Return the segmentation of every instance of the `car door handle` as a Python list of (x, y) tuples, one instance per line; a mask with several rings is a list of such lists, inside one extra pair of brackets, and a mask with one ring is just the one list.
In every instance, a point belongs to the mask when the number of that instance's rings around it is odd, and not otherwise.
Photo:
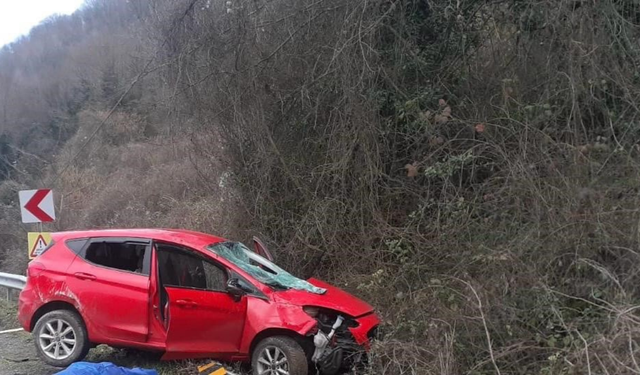
[(180, 307), (187, 308), (194, 308), (198, 306), (198, 304), (197, 303), (190, 300), (176, 300), (176, 305)]
[(78, 272), (74, 274), (75, 277), (81, 280), (96, 280), (96, 276), (91, 274), (80, 272)]

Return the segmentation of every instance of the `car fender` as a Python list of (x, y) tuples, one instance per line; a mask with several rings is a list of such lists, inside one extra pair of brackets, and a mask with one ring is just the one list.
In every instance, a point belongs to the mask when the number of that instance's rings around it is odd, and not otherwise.
[[(31, 293), (32, 297), (27, 299), (37, 302), (33, 306), (32, 313), (28, 320), (25, 320), (24, 325), (31, 325), (36, 323), (32, 321), (34, 317), (43, 308), (53, 303), (60, 302), (66, 303), (74, 307), (84, 321), (88, 329), (91, 323), (84, 318), (83, 307), (76, 295), (70, 290), (66, 282), (66, 278), (62, 275), (54, 274), (51, 273), (45, 276), (37, 276), (38, 288), (30, 288), (25, 292), (25, 296)], [(46, 295), (41, 291), (47, 290)]]
[(279, 331), (286, 331), (299, 336), (306, 336), (313, 332), (317, 326), (317, 321), (303, 311), (302, 307), (298, 305), (280, 303), (276, 303), (262, 299), (249, 297), (247, 309), (247, 318), (244, 332), (242, 340), (240, 352), (250, 354), (251, 346), (255, 339), (262, 333), (269, 330)]

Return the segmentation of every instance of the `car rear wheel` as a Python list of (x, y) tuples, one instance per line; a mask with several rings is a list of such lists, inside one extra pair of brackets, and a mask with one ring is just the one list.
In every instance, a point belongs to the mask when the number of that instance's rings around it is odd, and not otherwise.
[(284, 336), (275, 336), (264, 339), (257, 345), (252, 354), (252, 365), (253, 375), (308, 375), (308, 364), (306, 355), (302, 347), (294, 339)]
[(84, 324), (79, 316), (74, 312), (66, 310), (56, 310), (48, 313), (42, 316), (37, 322), (33, 331), (33, 335), (36, 348), (38, 354), (43, 361), (50, 365), (58, 367), (66, 367), (72, 363), (83, 359), (88, 352), (90, 345)]

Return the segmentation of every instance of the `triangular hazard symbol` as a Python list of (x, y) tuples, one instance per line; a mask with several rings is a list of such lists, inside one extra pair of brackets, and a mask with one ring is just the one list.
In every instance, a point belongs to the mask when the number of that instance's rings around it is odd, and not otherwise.
[(36, 241), (35, 242), (34, 246), (30, 253), (33, 258), (41, 254), (43, 250), (47, 247), (47, 244), (45, 240), (42, 235), (39, 235)]

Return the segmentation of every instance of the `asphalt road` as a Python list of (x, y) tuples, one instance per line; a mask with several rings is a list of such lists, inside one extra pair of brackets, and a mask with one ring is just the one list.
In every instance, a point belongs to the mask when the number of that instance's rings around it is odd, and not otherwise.
[(59, 369), (49, 366), (40, 361), (36, 354), (34, 344), (29, 333), (21, 332), (0, 334), (0, 375), (52, 375), (59, 371)]
[[(37, 357), (35, 346), (30, 334), (23, 331), (18, 332), (4, 333), (0, 334), (0, 375), (54, 375), (62, 369), (48, 366)], [(136, 367), (151, 369), (156, 369), (159, 375), (173, 375), (198, 374), (197, 366), (211, 362), (207, 360), (173, 362), (160, 362), (157, 355), (135, 351), (121, 350), (114, 349), (104, 345), (99, 345), (98, 347), (91, 349), (85, 361), (94, 362), (111, 362), (117, 365), (131, 368)], [(7, 302), (1, 298), (5, 294), (0, 294), (0, 331), (18, 328), (16, 305), (12, 302)], [(231, 364), (226, 368), (237, 374), (247, 374), (236, 364)]]
[[(34, 344), (29, 333), (21, 331), (12, 333), (0, 334), (0, 375), (54, 375), (62, 369), (49, 366), (44, 363), (37, 357)], [(90, 362), (112, 362), (123, 367), (138, 367), (157, 370), (159, 375), (173, 375), (198, 374), (197, 365), (208, 364), (210, 360), (175, 362), (160, 362), (153, 356), (138, 352), (129, 353), (126, 351), (114, 349), (101, 345), (90, 351), (86, 360)], [(226, 368), (239, 375), (247, 374), (236, 365), (231, 365)]]

